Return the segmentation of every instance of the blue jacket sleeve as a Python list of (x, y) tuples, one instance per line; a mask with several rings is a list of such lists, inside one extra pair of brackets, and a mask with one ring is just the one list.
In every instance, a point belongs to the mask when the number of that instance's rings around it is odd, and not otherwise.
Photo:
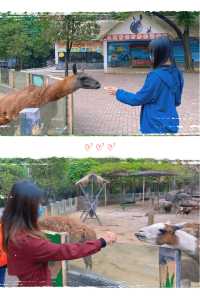
[(160, 86), (161, 84), (160, 79), (153, 74), (154, 73), (149, 73), (142, 88), (138, 92), (134, 93), (128, 92), (122, 89), (118, 89), (116, 93), (116, 97), (119, 101), (132, 106), (137, 106), (155, 102), (158, 96), (160, 90)]
[(182, 74), (179, 70), (178, 76), (179, 78), (180, 88), (176, 94), (175, 97), (175, 105), (178, 106), (181, 104), (181, 98), (183, 90), (184, 83), (184, 79)]

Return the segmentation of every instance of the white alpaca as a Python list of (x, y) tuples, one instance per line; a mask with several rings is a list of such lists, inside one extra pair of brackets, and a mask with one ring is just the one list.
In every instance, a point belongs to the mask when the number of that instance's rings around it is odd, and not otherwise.
[(161, 223), (157, 223), (143, 228), (138, 231), (135, 235), (139, 240), (146, 242), (153, 245), (158, 245), (181, 250), (185, 253), (191, 257), (187, 259), (182, 259), (181, 264), (182, 273), (181, 276), (182, 280), (187, 280), (195, 282), (199, 282), (200, 278), (199, 261), (199, 239), (181, 229), (189, 227), (190, 229), (194, 225), (194, 229), (200, 225), (195, 224), (186, 224), (172, 225)]
[(138, 231), (140, 232), (135, 233), (136, 237), (140, 240), (149, 243), (153, 245), (160, 245), (172, 248), (179, 249), (183, 251), (196, 260), (199, 261), (199, 255), (198, 238), (188, 233), (183, 230), (180, 230), (185, 226), (184, 224), (180, 225), (172, 225), (161, 223), (158, 223), (151, 225), (143, 228)]

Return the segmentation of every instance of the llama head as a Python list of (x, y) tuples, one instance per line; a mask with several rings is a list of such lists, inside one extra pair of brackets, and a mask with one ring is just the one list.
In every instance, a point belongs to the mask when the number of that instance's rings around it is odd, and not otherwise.
[(158, 223), (142, 228), (134, 235), (141, 241), (143, 241), (149, 243), (153, 245), (162, 245), (166, 244), (171, 246), (175, 246), (177, 244), (177, 240), (176, 231), (181, 229), (183, 225), (173, 225), (161, 223)]
[(75, 88), (77, 89), (81, 88), (86, 89), (98, 89), (102, 86), (101, 85), (98, 81), (84, 73), (84, 70), (83, 72), (79, 72), (78, 73), (76, 64), (73, 64), (72, 71), (73, 69), (73, 76), (74, 76), (76, 80), (75, 81)]

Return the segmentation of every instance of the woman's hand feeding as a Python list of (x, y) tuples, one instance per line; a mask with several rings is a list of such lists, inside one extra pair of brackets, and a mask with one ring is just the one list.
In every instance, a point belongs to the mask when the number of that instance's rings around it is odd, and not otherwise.
[(116, 242), (117, 240), (117, 235), (115, 233), (111, 232), (107, 231), (109, 232), (105, 232), (104, 234), (101, 234), (101, 238), (103, 238), (108, 245), (110, 245)]
[(118, 89), (117, 87), (109, 86), (105, 86), (107, 87), (103, 87), (105, 88), (103, 89), (107, 91), (109, 95), (111, 95), (115, 96)]

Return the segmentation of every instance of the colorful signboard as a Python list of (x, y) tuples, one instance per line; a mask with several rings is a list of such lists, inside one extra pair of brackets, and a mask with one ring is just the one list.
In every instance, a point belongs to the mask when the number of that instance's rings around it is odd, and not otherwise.
[(140, 33), (136, 34), (112, 34), (105, 36), (104, 40), (111, 41), (123, 41), (140, 40), (150, 40), (161, 37), (162, 36), (168, 36), (168, 33)]

